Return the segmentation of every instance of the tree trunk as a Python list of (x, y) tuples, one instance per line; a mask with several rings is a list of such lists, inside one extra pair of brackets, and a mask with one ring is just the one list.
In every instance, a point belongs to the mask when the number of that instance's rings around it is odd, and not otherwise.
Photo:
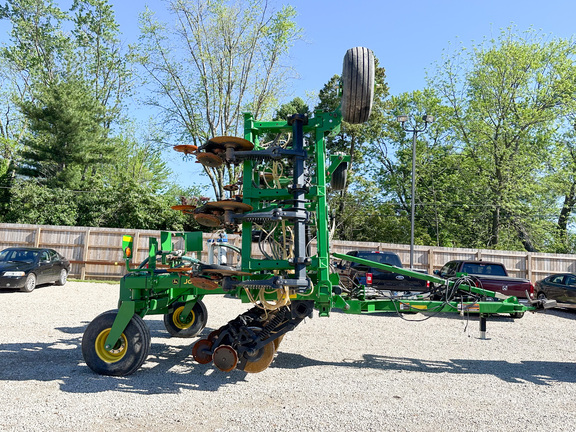
[(576, 183), (572, 183), (570, 190), (565, 196), (563, 205), (559, 215), (557, 225), (557, 229), (558, 235), (561, 241), (565, 244), (567, 237), (567, 228), (568, 220), (576, 204)]
[(492, 215), (492, 224), (491, 235), (488, 242), (488, 247), (494, 247), (498, 244), (499, 238), (500, 213), (500, 207), (499, 205), (494, 208)]
[(534, 245), (528, 231), (522, 222), (514, 218), (513, 223), (516, 230), (518, 234), (519, 238), (523, 245), (526, 251), (531, 252), (536, 252), (538, 251)]

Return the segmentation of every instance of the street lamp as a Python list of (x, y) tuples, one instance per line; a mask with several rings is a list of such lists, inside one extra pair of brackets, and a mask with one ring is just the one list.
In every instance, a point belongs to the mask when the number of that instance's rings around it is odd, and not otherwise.
[(400, 122), (404, 131), (413, 133), (412, 152), (412, 170), (411, 193), (411, 228), (410, 251), (410, 269), (413, 268), (414, 244), (414, 226), (415, 204), (415, 195), (416, 153), (416, 146), (417, 134), (426, 130), (429, 123), (433, 123), (435, 119), (430, 115), (425, 115), (421, 118), (424, 122), (423, 128), (419, 129), (415, 127), (412, 129), (407, 129), (406, 124), (410, 118), (406, 115), (397, 115), (397, 121)]

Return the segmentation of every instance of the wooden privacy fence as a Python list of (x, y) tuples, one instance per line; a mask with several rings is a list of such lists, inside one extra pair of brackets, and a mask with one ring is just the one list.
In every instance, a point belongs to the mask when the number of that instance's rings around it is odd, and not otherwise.
[[(70, 277), (82, 279), (119, 280), (125, 273), (123, 258), (121, 247), (123, 235), (134, 235), (134, 254), (133, 263), (139, 263), (148, 256), (148, 237), (159, 237), (161, 231), (124, 229), (12, 224), (0, 224), (0, 250), (12, 246), (48, 247), (56, 250), (69, 259), (72, 263)], [(576, 273), (576, 256), (571, 254), (552, 254), (480, 249), (446, 248), (422, 246), (415, 246), (414, 263), (416, 268), (425, 270), (431, 273), (448, 261), (455, 259), (468, 259), (503, 262), (511, 276), (528, 278), (533, 282), (554, 273), (565, 272)], [(383, 243), (367, 242), (333, 241), (331, 245), (331, 252), (345, 253), (352, 250), (369, 250), (392, 251), (398, 254), (404, 266), (409, 266), (409, 246)], [(238, 235), (228, 235), (229, 243), (240, 247), (241, 240)], [(204, 234), (204, 244), (217, 237), (213, 234)], [(254, 257), (262, 256), (255, 243), (252, 253)], [(201, 254), (204, 261), (208, 259), (207, 246)], [(182, 241), (179, 237), (175, 242)], [(176, 242), (175, 247), (181, 248)]]

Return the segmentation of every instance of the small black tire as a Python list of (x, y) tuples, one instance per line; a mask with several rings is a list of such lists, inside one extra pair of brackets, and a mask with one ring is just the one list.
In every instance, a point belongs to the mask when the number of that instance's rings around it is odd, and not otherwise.
[(184, 338), (188, 338), (196, 336), (205, 328), (208, 317), (207, 309), (202, 301), (197, 301), (190, 313), (185, 321), (180, 320), (180, 315), (185, 305), (184, 303), (175, 303), (172, 311), (164, 315), (164, 325), (169, 334), (174, 337)]
[(330, 182), (331, 188), (334, 190), (342, 190), (345, 188), (347, 180), (347, 162), (341, 162), (337, 167), (332, 174)]
[(24, 286), (20, 288), (21, 293), (22, 292), (26, 292), (28, 293), (33, 291), (36, 287), (37, 279), (35, 274), (33, 273), (29, 273), (26, 279)]
[(525, 313), (523, 312), (513, 312), (515, 313), (510, 313), (510, 315), (512, 318), (519, 319), (523, 317)]
[(82, 338), (82, 353), (84, 360), (90, 369), (101, 375), (118, 376), (130, 375), (140, 368), (148, 356), (151, 343), (150, 331), (142, 318), (138, 315), (134, 315), (126, 327), (113, 351), (105, 351), (105, 341), (118, 314), (118, 310), (112, 310), (103, 313), (96, 317), (87, 327)]
[(68, 273), (66, 269), (61, 269), (58, 279), (55, 281), (55, 285), (62, 286), (66, 285)]
[(375, 70), (374, 55), (370, 49), (363, 47), (356, 47), (348, 50), (345, 55), (343, 63), (342, 82), (342, 95), (341, 108), (343, 120), (349, 123), (356, 124), (364, 123), (369, 119), (372, 107), (374, 94)]

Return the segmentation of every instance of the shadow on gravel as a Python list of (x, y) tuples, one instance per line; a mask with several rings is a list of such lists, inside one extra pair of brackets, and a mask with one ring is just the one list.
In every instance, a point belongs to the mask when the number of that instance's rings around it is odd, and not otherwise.
[[(191, 348), (198, 338), (176, 340), (171, 344), (161, 320), (148, 320), (148, 325), (154, 338), (148, 359), (142, 368), (132, 375), (125, 377), (108, 377), (95, 374), (84, 364), (81, 352), (81, 338), (87, 324), (75, 327), (63, 327), (52, 330), (56, 333), (53, 342), (0, 343), (0, 357), (2, 364), (0, 371), (0, 381), (52, 381), (60, 383), (60, 389), (65, 392), (86, 394), (113, 391), (148, 395), (178, 393), (185, 389), (210, 392), (246, 380), (246, 373), (237, 370), (227, 373), (215, 370), (212, 364), (200, 365), (192, 360)], [(346, 361), (320, 361), (297, 354), (280, 351), (270, 368), (290, 370), (318, 366), (332, 366), (344, 368), (402, 371), (428, 374), (433, 373), (464, 375), (491, 375), (510, 383), (532, 383), (538, 385), (552, 385), (556, 383), (576, 383), (576, 364), (566, 362), (524, 361), (520, 363), (511, 363), (503, 361), (457, 359), (438, 361), (413, 358), (390, 357), (365, 354), (362, 360)], [(201, 334), (205, 336), (214, 329), (206, 328)]]
[(439, 361), (410, 358), (388, 357), (368, 354), (364, 354), (363, 360), (357, 360), (334, 362), (321, 361), (308, 358), (298, 354), (279, 352), (271, 368), (294, 369), (316, 366), (328, 366), (412, 372), (452, 374), (463, 375), (492, 375), (506, 382), (522, 384), (528, 382), (539, 385), (551, 385), (557, 383), (576, 383), (576, 364), (564, 362), (526, 361), (519, 363), (511, 363), (504, 361), (454, 359), (447, 361)]
[[(125, 377), (100, 376), (91, 371), (83, 361), (81, 350), (81, 338), (86, 326), (58, 328), (54, 329), (67, 335), (49, 343), (36, 342), (0, 344), (0, 357), (2, 364), (0, 371), (0, 381), (55, 381), (60, 383), (60, 389), (65, 392), (86, 394), (113, 391), (141, 394), (161, 394), (178, 393), (185, 389), (203, 391), (218, 391), (221, 387), (234, 384), (245, 380), (246, 373), (238, 370), (227, 373), (215, 370), (212, 364), (200, 365), (193, 361), (190, 348), (199, 338), (193, 338), (182, 345), (182, 339), (178, 340), (180, 345), (172, 347), (161, 322), (150, 321), (152, 337), (166, 338), (166, 343), (152, 343), (149, 356), (142, 368), (132, 375)], [(205, 328), (202, 334), (207, 334), (214, 329)]]

